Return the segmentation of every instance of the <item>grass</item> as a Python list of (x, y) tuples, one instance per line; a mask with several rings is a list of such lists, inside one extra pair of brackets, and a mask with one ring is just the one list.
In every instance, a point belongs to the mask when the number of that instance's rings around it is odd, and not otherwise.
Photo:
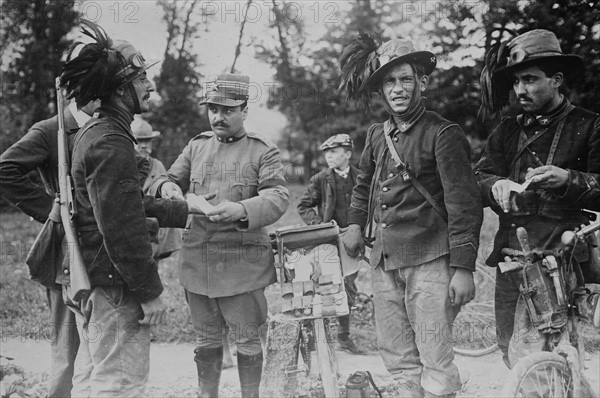
[[(44, 288), (29, 279), (24, 259), (39, 230), (42, 226), (21, 213), (0, 213), (0, 338), (15, 336), (40, 339), (46, 339), (49, 335), (50, 318)], [(152, 328), (153, 341), (168, 343), (175, 342), (194, 342), (194, 334), (182, 288), (178, 280), (178, 256), (174, 255), (159, 262), (159, 270), (165, 289), (163, 298), (170, 307), (168, 322)], [(268, 230), (272, 230), (281, 226), (303, 224), (297, 213), (296, 208), (304, 188), (298, 184), (290, 186), (290, 206), (284, 216)], [(358, 344), (371, 351), (376, 351), (376, 337), (374, 324), (362, 324), (353, 320), (351, 332)], [(489, 252), (497, 224), (495, 216), (490, 212), (486, 212), (486, 219), (481, 234), (480, 260)], [(600, 336), (593, 327), (585, 326), (586, 348), (590, 351), (600, 350)], [(365, 268), (360, 271), (357, 281), (360, 290), (371, 294), (369, 270)], [(279, 292), (278, 286), (274, 285), (266, 291), (272, 310), (278, 308)], [(489, 291), (492, 286), (477, 286), (480, 291)]]

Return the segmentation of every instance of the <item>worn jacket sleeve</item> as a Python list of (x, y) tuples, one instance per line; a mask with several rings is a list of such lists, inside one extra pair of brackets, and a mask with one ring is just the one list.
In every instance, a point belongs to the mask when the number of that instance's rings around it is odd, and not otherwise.
[(85, 166), (86, 186), (99, 230), (103, 237), (106, 250), (112, 262), (134, 296), (142, 303), (150, 301), (158, 297), (163, 290), (155, 261), (152, 257), (152, 251), (147, 230), (135, 153), (132, 142), (122, 135), (113, 134), (106, 136), (92, 145), (86, 155)]
[(573, 170), (569, 170), (568, 184), (565, 192), (563, 198), (579, 207), (591, 210), (600, 211), (600, 116), (595, 121), (593, 130), (588, 141), (588, 146), (589, 150), (588, 154), (586, 171)]
[(315, 206), (319, 206), (322, 201), (321, 183), (320, 174), (317, 174), (311, 178), (308, 186), (304, 192), (297, 207), (298, 212), (303, 221), (308, 225), (320, 224), (323, 221), (321, 217), (315, 209)]
[(188, 206), (186, 201), (163, 199), (157, 198), (153, 196), (145, 195), (143, 198), (143, 202), (146, 216), (156, 218), (161, 228), (185, 228), (188, 215)]
[(49, 167), (48, 162), (50, 158), (50, 144), (43, 130), (34, 127), (29, 132), (0, 156), (0, 194), (6, 199), (26, 214), (40, 222), (45, 222), (53, 206), (54, 198), (47, 193), (43, 187), (32, 183), (27, 174), (39, 167)]
[(362, 229), (366, 226), (368, 219), (368, 210), (370, 188), (371, 182), (374, 177), (376, 162), (375, 156), (373, 150), (373, 135), (377, 125), (372, 125), (368, 131), (364, 149), (361, 155), (359, 166), (359, 172), (356, 184), (353, 189), (350, 207), (348, 213), (348, 224), (358, 224)]
[(156, 197), (161, 197), (160, 190), (163, 184), (168, 181), (176, 183), (182, 190), (185, 195), (189, 189), (190, 181), (191, 161), (192, 141), (186, 145), (186, 146), (165, 175), (158, 176), (149, 188), (149, 192), (154, 192)]
[(259, 162), (258, 183), (258, 196), (253, 197), (240, 201), (246, 210), (247, 214), (247, 222), (239, 222), (238, 229), (243, 230), (252, 230), (267, 226), (277, 221), (284, 214), (288, 207), (289, 203), (289, 194), (284, 177), (279, 151), (276, 146), (270, 145), (260, 158)]
[(444, 192), (444, 202), (448, 215), (448, 234), (450, 253), (450, 266), (463, 268), (474, 271), (479, 243), (479, 236), (483, 218), (483, 213), (481, 196), (471, 168), (470, 159), (470, 146), (462, 130), (457, 126), (452, 126), (441, 132), (436, 141), (435, 152), (437, 166)]
[(508, 170), (510, 159), (507, 159), (508, 150), (504, 145), (505, 140), (501, 132), (505, 130), (502, 126), (506, 121), (505, 118), (500, 124), (492, 133), (488, 138), (485, 150), (481, 158), (474, 169), (475, 176), (480, 189), (484, 207), (489, 206), (496, 214), (501, 214), (502, 210), (493, 197), (491, 190), (493, 185), (499, 180), (508, 178), (509, 170)]

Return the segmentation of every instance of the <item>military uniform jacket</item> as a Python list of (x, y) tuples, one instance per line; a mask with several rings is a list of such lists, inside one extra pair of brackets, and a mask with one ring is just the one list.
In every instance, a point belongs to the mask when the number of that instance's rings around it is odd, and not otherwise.
[(288, 191), (286, 187), (278, 148), (272, 143), (259, 135), (249, 132), (242, 138), (234, 142), (220, 142), (214, 132), (203, 132), (190, 141), (168, 172), (168, 178), (180, 186), (183, 191), (203, 195), (214, 192), (217, 196), (209, 202), (215, 205), (223, 201), (239, 202), (246, 208), (247, 220), (227, 223), (213, 223), (204, 215), (189, 216), (188, 225), (183, 237), (183, 245), (180, 255), (180, 281), (186, 290), (211, 297), (231, 296), (263, 288), (276, 281), (271, 243), (265, 227), (277, 221), (288, 208)]
[(157, 266), (152, 257), (152, 251), (146, 224), (146, 213), (153, 213), (152, 207), (163, 208), (155, 214), (161, 225), (171, 224), (183, 226), (187, 218), (187, 203), (153, 199), (143, 200), (138, 171), (138, 158), (134, 147), (135, 141), (130, 130), (132, 116), (119, 109), (104, 105), (99, 109), (100, 117), (91, 119), (78, 133), (75, 139), (72, 157), (72, 172), (75, 194), (75, 202), (78, 210), (76, 225), (83, 256), (92, 286), (125, 284), (133, 295), (142, 303), (155, 299), (161, 294), (163, 288), (158, 273)]
[[(420, 117), (411, 124), (397, 126), (391, 117), (387, 122), (373, 125), (369, 128), (359, 166), (360, 172), (353, 192), (349, 215), (349, 224), (357, 224), (364, 228), (369, 220), (376, 224), (374, 245), (371, 255), (371, 265), (376, 267), (383, 257), (385, 270), (419, 265), (449, 253), (450, 266), (474, 270), (477, 253), (482, 216), (481, 196), (470, 166), (470, 145), (459, 126), (444, 119), (435, 112), (424, 110)], [(405, 181), (389, 153), (384, 134), (389, 134), (397, 151), (409, 168), (412, 178), (416, 178), (441, 206), (445, 207), (449, 217), (447, 222), (414, 187), (410, 181)]]
[[(318, 173), (311, 178), (309, 185), (301, 198), (297, 207), (299, 215), (307, 225), (317, 224), (332, 221), (336, 202), (336, 187), (335, 172), (331, 167)], [(356, 167), (350, 165), (349, 177), (353, 179), (354, 185), (359, 172)], [(313, 208), (317, 206), (317, 211)]]
[[(489, 206), (499, 215), (500, 225), (495, 239), (493, 251), (487, 260), (487, 265), (494, 266), (502, 259), (500, 251), (506, 247), (521, 249), (516, 236), (516, 228), (522, 226), (527, 230), (531, 246), (543, 249), (553, 249), (559, 244), (562, 232), (577, 227), (589, 221), (579, 211), (583, 208), (600, 212), (600, 115), (576, 106), (564, 116), (565, 112), (571, 105), (565, 100), (557, 110), (536, 122), (531, 115), (520, 115), (516, 117), (504, 117), (488, 139), (485, 151), (474, 171), (483, 195), (484, 206)], [(516, 197), (521, 209), (517, 212), (504, 213), (494, 200), (491, 189), (495, 182), (501, 179), (509, 178), (519, 183), (524, 182), (528, 166), (534, 168), (546, 163), (558, 125), (564, 117), (564, 126), (558, 141), (552, 164), (568, 171), (569, 175), (566, 189), (556, 190), (533, 190), (529, 189)], [(525, 129), (538, 138), (529, 145), (530, 150), (523, 151), (518, 163), (514, 158), (518, 151), (521, 132)], [(583, 245), (579, 245), (580, 250), (575, 253), (579, 261), (586, 261), (590, 251)]]

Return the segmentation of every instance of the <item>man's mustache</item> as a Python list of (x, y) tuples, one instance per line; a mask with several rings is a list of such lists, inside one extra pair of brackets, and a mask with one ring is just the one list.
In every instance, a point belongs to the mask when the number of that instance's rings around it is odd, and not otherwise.
[(532, 101), (532, 99), (526, 96), (518, 96), (518, 98), (516, 99), (521, 100)]
[(227, 123), (223, 122), (218, 122), (211, 125), (214, 127), (229, 127)]

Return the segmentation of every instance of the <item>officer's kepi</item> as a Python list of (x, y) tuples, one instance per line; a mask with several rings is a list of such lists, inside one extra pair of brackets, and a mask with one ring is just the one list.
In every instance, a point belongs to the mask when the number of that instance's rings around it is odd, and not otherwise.
[(250, 79), (248, 75), (234, 74), (220, 74), (213, 80), (204, 83), (204, 96), (199, 105), (212, 104), (220, 105), (230, 107), (235, 107), (241, 105), (249, 99), (249, 89)]

